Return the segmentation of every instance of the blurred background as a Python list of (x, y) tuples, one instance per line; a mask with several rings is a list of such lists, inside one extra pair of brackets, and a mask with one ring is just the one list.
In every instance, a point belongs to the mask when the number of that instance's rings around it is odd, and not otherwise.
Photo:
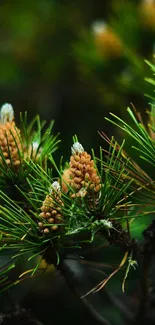
[(147, 107), (147, 100), (143, 94), (150, 92), (150, 86), (144, 81), (144, 77), (149, 77), (150, 71), (143, 59), (148, 59), (153, 62), (153, 56), (155, 49), (155, 0), (119, 0), (113, 1), (49, 0), (5, 1), (1, 0), (0, 6), (0, 104), (11, 101), (18, 117), (18, 111), (28, 111), (29, 120), (38, 112), (43, 120), (55, 120), (55, 133), (60, 132), (62, 141), (61, 154), (67, 159), (72, 141), (72, 136), (76, 133), (87, 150), (98, 145), (103, 142), (97, 133), (99, 129), (111, 135), (116, 131), (103, 119), (112, 111), (122, 117), (126, 116), (126, 108), (131, 102), (143, 113)]
[[(93, 148), (97, 151), (100, 144), (104, 145), (97, 131), (104, 131), (108, 136), (115, 135), (121, 137), (117, 130), (103, 118), (112, 112), (128, 120), (126, 109), (131, 102), (145, 117), (145, 112), (148, 107), (148, 99), (144, 94), (153, 94), (153, 89), (144, 79), (153, 75), (144, 60), (146, 59), (155, 62), (153, 55), (155, 54), (155, 0), (94, 0), (28, 0), (24, 1), (0, 0), (0, 105), (9, 101), (14, 107), (17, 120), (19, 120), (19, 112), (27, 111), (29, 120), (37, 114), (49, 122), (53, 119), (55, 120), (54, 133), (60, 132), (61, 143), (60, 148), (60, 153), (65, 159), (69, 160), (72, 137), (75, 133), (86, 150)], [(73, 298), (62, 278), (58, 274), (56, 280), (49, 280), (45, 279), (39, 282), (32, 291), (25, 299), (27, 307), (31, 307), (35, 303), (32, 309), (45, 316), (40, 318), (47, 324), (52, 324), (48, 313), (53, 312), (53, 323), (60, 324), (62, 317), (59, 312), (59, 305), (63, 306), (64, 319), (71, 325), (74, 316), (74, 324), (84, 324), (87, 320), (91, 324), (88, 316)], [(112, 324), (121, 324), (119, 315), (116, 322), (115, 310), (110, 308), (107, 301), (104, 312), (110, 310), (109, 315), (113, 317)], [(103, 262), (102, 254), (100, 256)]]

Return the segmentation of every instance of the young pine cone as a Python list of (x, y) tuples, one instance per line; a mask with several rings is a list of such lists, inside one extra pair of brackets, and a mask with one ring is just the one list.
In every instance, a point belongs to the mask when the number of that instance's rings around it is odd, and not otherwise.
[(75, 142), (72, 148), (72, 155), (70, 159), (70, 184), (72, 187), (76, 192), (76, 194), (73, 194), (72, 197), (78, 196), (82, 197), (86, 195), (87, 193), (92, 191), (98, 193), (100, 190), (101, 186), (100, 182), (100, 178), (97, 173), (97, 171), (94, 165), (94, 161), (92, 160), (90, 155), (85, 151), (84, 150), (82, 146), (79, 142)]
[[(41, 208), (41, 212), (42, 211), (39, 216), (43, 219), (43, 220), (38, 223), (38, 225), (41, 231), (43, 231), (44, 234), (48, 234), (51, 231), (56, 231), (60, 227), (58, 224), (62, 223), (63, 220), (62, 213), (61, 209), (62, 210), (61, 206), (63, 205), (61, 198), (60, 186), (58, 182), (54, 182), (51, 187), (51, 193), (48, 195), (46, 197)], [(51, 224), (51, 226), (47, 226), (46, 224)]]
[[(20, 160), (19, 151), (20, 153), (22, 149), (21, 147), (21, 143), (19, 138), (20, 136), (20, 131), (16, 126), (14, 120), (14, 112), (12, 106), (9, 104), (4, 104), (1, 109), (0, 116), (0, 147), (6, 162), (9, 166), (11, 163), (15, 166), (19, 166), (20, 164)], [(0, 158), (0, 162), (3, 162), (3, 158), (1, 156)]]

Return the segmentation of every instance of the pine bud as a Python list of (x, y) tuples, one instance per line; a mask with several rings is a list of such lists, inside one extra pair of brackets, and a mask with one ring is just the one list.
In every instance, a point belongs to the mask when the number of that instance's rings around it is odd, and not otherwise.
[(50, 194), (54, 193), (55, 192), (60, 195), (61, 194), (61, 190), (60, 185), (56, 180), (55, 182), (53, 182), (49, 190)]
[[(25, 150), (25, 156), (24, 154), (25, 159), (30, 158), (34, 161), (37, 161), (40, 157), (40, 153), (41, 155), (42, 148), (40, 148), (39, 147), (39, 143), (37, 141), (33, 142), (29, 145), (27, 153)], [(38, 147), (40, 149), (38, 151)]]
[(11, 104), (5, 103), (7, 104), (4, 104), (1, 108), (0, 115), (0, 119), (1, 123), (5, 124), (7, 122), (12, 122), (14, 119), (14, 112), (13, 108)]
[(78, 142), (74, 143), (71, 149), (72, 155), (76, 155), (74, 154), (78, 153), (76, 154), (84, 152), (84, 149), (82, 145)]

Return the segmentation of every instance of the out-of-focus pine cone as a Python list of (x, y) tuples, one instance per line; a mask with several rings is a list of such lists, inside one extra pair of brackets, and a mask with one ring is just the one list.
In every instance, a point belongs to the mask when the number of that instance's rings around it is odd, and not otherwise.
[(146, 0), (142, 0), (139, 6), (139, 12), (141, 21), (143, 26), (154, 31), (155, 29), (155, 2), (154, 0), (150, 1)]
[[(41, 231), (43, 231), (44, 234), (48, 234), (51, 231), (55, 231), (62, 226), (58, 226), (63, 222), (62, 209), (63, 203), (61, 199), (61, 197), (60, 186), (58, 182), (54, 182), (52, 185), (51, 190), (51, 194), (47, 195), (46, 196), (46, 197), (41, 208), (40, 218), (43, 219), (43, 220), (38, 223), (38, 225)], [(51, 225), (49, 226), (45, 225), (47, 224)]]
[[(20, 156), (21, 151), (22, 153), (22, 148), (20, 138), (20, 131), (16, 126), (15, 122), (14, 121), (14, 114), (12, 106), (9, 104), (4, 104), (1, 109), (0, 130), (0, 147), (6, 162), (9, 165), (13, 164), (12, 165), (16, 167), (20, 165), (21, 161)], [(3, 162), (3, 158), (1, 156), (0, 158), (0, 162)]]
[(72, 188), (77, 192), (73, 194), (72, 193), (72, 197), (78, 196), (81, 197), (85, 196), (87, 193), (92, 191), (97, 193), (100, 191), (101, 187), (100, 178), (97, 173), (97, 169), (95, 167), (94, 161), (92, 160), (90, 155), (85, 151), (84, 150), (80, 143), (77, 142), (73, 145), (72, 150), (72, 155), (70, 159), (70, 184)]
[(103, 22), (99, 23), (97, 22), (93, 24), (93, 28), (94, 38), (96, 49), (99, 54), (104, 57), (110, 58), (114, 58), (119, 57), (122, 55), (123, 51), (123, 45), (121, 40), (117, 34), (108, 26)]

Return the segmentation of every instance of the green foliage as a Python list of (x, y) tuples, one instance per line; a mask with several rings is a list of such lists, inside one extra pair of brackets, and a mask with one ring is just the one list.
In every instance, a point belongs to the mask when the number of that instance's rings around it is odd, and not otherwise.
[[(10, 262), (0, 268), (0, 288), (2, 292), (19, 283), (28, 277), (32, 277), (39, 274), (42, 260), (61, 268), (63, 257), (68, 252), (76, 252), (79, 256), (83, 255), (83, 249), (93, 245), (100, 238), (102, 243), (106, 244), (113, 253), (113, 248), (117, 248), (119, 252), (118, 259), (118, 265), (96, 285), (84, 294), (83, 298), (104, 288), (112, 278), (125, 268), (122, 279), (118, 281), (124, 293), (131, 270), (137, 271), (141, 266), (141, 261), (149, 267), (150, 260), (154, 254), (154, 231), (155, 193), (154, 178), (151, 173), (151, 168), (155, 166), (154, 160), (155, 152), (154, 104), (149, 115), (149, 124), (143, 123), (142, 117), (135, 110), (135, 114), (130, 108), (126, 109), (132, 122), (128, 123), (111, 112), (111, 119), (105, 118), (111, 123), (128, 135), (127, 141), (123, 140), (120, 145), (113, 136), (109, 139), (102, 131), (100, 135), (108, 145), (108, 150), (100, 147), (100, 154), (98, 158), (92, 148), (92, 157), (87, 153), (79, 142), (77, 136), (73, 136), (73, 144), (71, 151), (70, 161), (64, 163), (61, 157), (59, 166), (56, 161), (54, 155), (60, 141), (52, 134), (53, 122), (45, 129), (45, 122), (41, 122), (38, 116), (28, 125), (27, 120), (27, 114), (21, 116), (21, 126), (19, 130), (15, 125), (12, 115), (8, 114), (11, 104), (7, 104), (2, 107), (5, 113), (3, 118), (1, 109), (0, 131), (0, 141), (7, 146), (1, 146), (0, 157), (1, 188), (0, 193), (0, 252), (1, 256), (11, 255)], [(16, 268), (23, 256), (26, 260), (28, 268), (14, 280), (10, 279), (11, 270)], [(130, 137), (132, 141), (132, 151), (137, 153), (137, 159), (132, 159), (125, 150)], [(15, 146), (17, 157), (14, 161), (14, 153), (11, 148), (13, 142)], [(68, 179), (63, 177), (68, 169)], [(29, 263), (33, 260), (33, 266)], [(155, 71), (152, 64), (153, 73)]]
[[(113, 219), (123, 220), (126, 216), (123, 211), (123, 207), (130, 203), (126, 200), (126, 196), (130, 196), (132, 180), (128, 180), (125, 170), (128, 160), (122, 169), (120, 159), (124, 142), (117, 153), (117, 144), (112, 137), (112, 140), (109, 148), (108, 157), (103, 158), (103, 148), (100, 149), (100, 159), (96, 158), (93, 152), (93, 159), (100, 178), (101, 186), (99, 193), (93, 193), (79, 197), (71, 197), (74, 193), (76, 196), (76, 190), (71, 187), (67, 182), (68, 193), (61, 193), (61, 200), (62, 204), (57, 204), (61, 209), (63, 219), (61, 223), (55, 224), (62, 229), (52, 233), (45, 234), (41, 232), (38, 225), (42, 220), (40, 213), (40, 209), (46, 196), (49, 194), (53, 201), (57, 203), (55, 193), (49, 192), (50, 187), (56, 179), (52, 177), (52, 172), (48, 165), (52, 166), (58, 171), (58, 179), (62, 185), (63, 179), (63, 167), (61, 164), (59, 169), (54, 160), (52, 152), (54, 152), (58, 143), (57, 138), (50, 135), (51, 127), (41, 137), (42, 123), (37, 119), (27, 128), (25, 123), (26, 119), (22, 119), (24, 138), (28, 146), (35, 141), (39, 144), (37, 154), (41, 152), (38, 160), (32, 155), (25, 158), (22, 165), (21, 170), (19, 170), (18, 177), (24, 178), (24, 186), (22, 181), (17, 183), (17, 177), (16, 173), (12, 172), (12, 189), (17, 191), (21, 203), (15, 203), (15, 200), (7, 196), (4, 191), (0, 191), (1, 209), (0, 217), (1, 249), (2, 254), (9, 251), (12, 256), (12, 260), (9, 266), (3, 267), (2, 274), (5, 272), (5, 278), (10, 269), (16, 265), (15, 258), (29, 254), (29, 260), (37, 256), (44, 258), (48, 250), (56, 250), (58, 260), (60, 259), (61, 251), (68, 248), (81, 249), (84, 243), (91, 243), (96, 238), (96, 234), (103, 229), (105, 230), (105, 238), (108, 238), (111, 228), (115, 233), (115, 227), (112, 222)], [(40, 264), (31, 270), (31, 276), (35, 273)], [(34, 133), (32, 131), (36, 120), (38, 128)], [(47, 228), (53, 226), (45, 220), (44, 225)], [(76, 135), (73, 139), (74, 143), (78, 143)], [(1, 165), (8, 166), (3, 160)], [(45, 158), (47, 159), (46, 165), (43, 163)], [(5, 281), (2, 285), (3, 290), (5, 287)], [(9, 180), (6, 177), (5, 182)]]
[[(118, 293), (122, 285), (125, 290), (123, 297), (135, 288), (139, 292), (136, 286), (143, 271), (143, 261), (150, 267), (149, 256), (154, 254), (151, 242), (144, 234), (146, 229), (151, 227), (155, 210), (154, 161), (155, 151), (155, 134), (154, 76), (155, 72), (154, 61), (154, 44), (155, 28), (154, 17), (155, 9), (153, 1), (122, 1), (118, 0), (97, 2), (83, 1), (71, 1), (31, 0), (24, 2), (13, 1), (2, 2), (0, 14), (1, 21), (0, 50), (0, 81), (2, 102), (8, 96), (20, 111), (29, 110), (29, 118), (33, 118), (34, 110), (41, 114), (41, 119), (38, 115), (29, 125), (27, 114), (21, 114), (18, 125), (11, 133), (16, 146), (19, 163), (18, 167), (14, 165), (9, 145), (9, 137), (6, 136), (9, 165), (0, 146), (0, 253), (2, 258), (12, 257), (6, 265), (0, 265), (0, 291), (6, 290), (14, 284), (40, 273), (40, 266), (43, 259), (60, 267), (64, 255), (72, 251), (83, 257), (84, 247), (95, 248), (95, 253), (91, 252), (91, 258), (100, 260), (100, 264), (110, 264), (108, 271), (100, 273), (99, 266), (97, 271), (101, 278), (96, 288), (92, 288), (92, 292), (102, 288), (117, 293), (112, 300), (117, 305), (111, 310), (110, 298), (103, 302), (103, 315), (116, 324), (121, 324), (121, 312), (118, 312)], [(93, 147), (92, 154), (94, 165), (101, 182), (101, 188), (97, 194), (92, 192), (78, 198), (75, 188), (63, 179), (64, 170), (70, 167), (68, 156), (68, 144), (74, 132), (78, 134), (86, 148)], [(46, 196), (50, 196), (51, 200), (60, 207), (63, 218), (59, 223), (49, 223), (41, 217), (41, 208)], [(55, 193), (49, 192), (54, 181), (59, 182), (62, 190), (64, 181), (68, 192), (61, 192), (62, 206), (55, 198)], [(42, 118), (56, 118), (56, 129), (60, 131), (63, 145), (56, 154), (60, 142), (57, 136), (53, 135), (53, 121), (46, 127)], [(27, 262), (24, 273), (16, 275), (16, 279), (12, 280), (11, 274), (13, 269), (17, 270), (19, 264), (23, 264), (23, 257)], [(143, 97), (144, 92), (149, 98), (151, 108), (145, 119), (144, 108), (147, 104), (147, 98)], [(133, 107), (123, 110), (132, 101), (142, 113), (136, 112)], [(125, 140), (116, 140), (114, 136), (110, 139), (104, 134), (108, 132), (120, 138), (125, 137)], [(110, 118), (106, 118), (110, 123), (102, 121), (108, 111), (112, 111)], [(96, 129), (104, 130), (99, 138), (95, 137)], [(102, 253), (97, 253), (98, 246), (104, 246)], [(102, 145), (96, 156), (98, 140)], [(58, 162), (59, 153), (65, 157)], [(77, 137), (73, 137), (73, 143), (79, 142)], [(55, 231), (50, 231), (52, 226), (59, 228)], [(152, 227), (149, 231), (153, 238)], [(50, 230), (44, 234), (43, 229)], [(138, 263), (137, 269), (132, 268)], [(38, 227), (43, 222), (43, 228)]]

